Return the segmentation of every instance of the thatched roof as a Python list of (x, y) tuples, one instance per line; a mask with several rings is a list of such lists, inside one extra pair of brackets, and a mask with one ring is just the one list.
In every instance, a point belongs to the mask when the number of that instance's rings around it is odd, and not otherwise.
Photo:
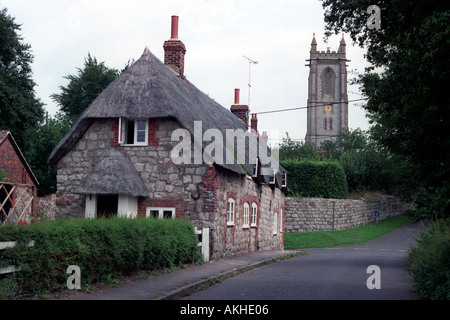
[[(77, 142), (96, 118), (164, 118), (168, 117), (176, 119), (180, 125), (194, 135), (194, 121), (202, 121), (203, 134), (208, 129), (219, 129), (225, 138), (226, 129), (241, 129), (246, 131), (246, 127), (231, 111), (223, 107), (198, 89), (186, 79), (176, 74), (167, 66), (160, 61), (146, 48), (141, 58), (137, 61), (107, 87), (84, 112), (68, 133), (55, 148), (49, 158), (49, 163), (56, 164)], [(252, 172), (253, 165), (248, 164), (248, 160), (240, 159), (234, 164), (218, 164), (223, 167), (239, 174), (248, 174)], [(229, 151), (224, 142), (224, 157)], [(247, 155), (253, 146), (249, 146), (247, 140)], [(203, 148), (210, 143), (204, 142)]]
[(97, 164), (81, 182), (74, 192), (80, 194), (95, 194), (100, 195), (121, 194), (125, 194), (137, 197), (148, 197), (148, 192), (143, 182), (139, 176), (135, 168), (125, 155), (117, 147), (113, 147), (106, 152), (101, 160)]

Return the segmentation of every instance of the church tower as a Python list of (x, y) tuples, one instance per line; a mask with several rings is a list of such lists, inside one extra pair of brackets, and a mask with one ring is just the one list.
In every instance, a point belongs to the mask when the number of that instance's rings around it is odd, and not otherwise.
[(348, 128), (348, 106), (347, 83), (347, 73), (346, 64), (349, 60), (346, 59), (346, 44), (343, 36), (338, 51), (330, 51), (328, 47), (326, 52), (317, 50), (317, 44), (314, 34), (313, 36), (310, 52), (310, 59), (306, 60), (310, 69), (308, 81), (307, 122), (307, 131), (305, 140), (312, 143), (316, 148), (320, 148), (320, 144), (326, 140), (335, 140), (342, 132)]

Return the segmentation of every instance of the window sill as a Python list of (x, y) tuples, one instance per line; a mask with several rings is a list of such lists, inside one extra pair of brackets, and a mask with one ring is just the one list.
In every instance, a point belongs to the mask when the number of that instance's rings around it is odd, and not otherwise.
[(139, 147), (148, 146), (148, 143), (143, 143), (141, 144), (121, 144), (121, 146), (126, 147)]

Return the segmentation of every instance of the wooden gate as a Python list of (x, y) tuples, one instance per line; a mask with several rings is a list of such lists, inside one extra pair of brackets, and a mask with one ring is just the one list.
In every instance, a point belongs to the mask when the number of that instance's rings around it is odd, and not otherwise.
[(11, 183), (5, 182), (0, 182), (0, 224), (3, 225), (8, 224), (28, 223), (36, 218), (36, 201), (37, 191), (36, 187), (32, 185)]

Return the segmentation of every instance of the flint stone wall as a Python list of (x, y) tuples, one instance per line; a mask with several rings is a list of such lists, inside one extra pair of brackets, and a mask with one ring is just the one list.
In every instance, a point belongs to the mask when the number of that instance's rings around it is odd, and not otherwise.
[[(410, 205), (403, 202), (397, 197), (382, 195), (378, 195), (373, 198), (361, 199), (362, 200), (339, 199), (305, 198), (286, 198), (285, 227), (285, 232), (290, 233), (298, 233), (302, 232), (343, 230), (369, 224), (375, 222), (375, 211), (379, 211), (378, 221), (384, 219), (404, 214), (411, 208)], [(334, 216), (333, 213), (333, 203), (334, 205)]]

